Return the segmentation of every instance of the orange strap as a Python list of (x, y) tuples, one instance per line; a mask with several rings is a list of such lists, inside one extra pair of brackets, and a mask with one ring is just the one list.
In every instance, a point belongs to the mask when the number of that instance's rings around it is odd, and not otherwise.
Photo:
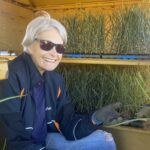
[(59, 98), (61, 94), (61, 90), (59, 85), (58, 91), (57, 98)]
[(54, 120), (54, 124), (57, 130), (62, 134), (61, 130), (60, 129), (59, 123)]
[(25, 92), (24, 88), (23, 88), (20, 93), (20, 97), (24, 96), (24, 90)]

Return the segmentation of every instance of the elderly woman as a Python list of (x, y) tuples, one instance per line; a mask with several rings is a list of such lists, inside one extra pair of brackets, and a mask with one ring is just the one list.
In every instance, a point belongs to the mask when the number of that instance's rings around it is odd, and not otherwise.
[(0, 106), (1, 119), (5, 128), (8, 149), (13, 150), (42, 150), (46, 149), (51, 150), (116, 150), (114, 141), (110, 133), (108, 133), (99, 129), (102, 124), (107, 124), (114, 119), (118, 117), (118, 113), (114, 110), (118, 107), (118, 104), (110, 105), (94, 112), (93, 114), (84, 116), (75, 114), (71, 101), (66, 89), (62, 76), (54, 71), (61, 61), (67, 42), (67, 35), (65, 27), (61, 23), (54, 19), (45, 11), (42, 15), (37, 17), (28, 24), (24, 38), (22, 42), (24, 52), (10, 63), (8, 67), (8, 76), (6, 80), (1, 81), (1, 95), (0, 99), (21, 94), (20, 98), (17, 98), (3, 103)]

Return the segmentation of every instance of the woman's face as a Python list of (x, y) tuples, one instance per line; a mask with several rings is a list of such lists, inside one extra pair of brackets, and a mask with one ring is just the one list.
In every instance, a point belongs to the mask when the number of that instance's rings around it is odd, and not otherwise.
[(63, 41), (58, 31), (54, 28), (51, 29), (43, 32), (42, 32), (39, 34), (38, 35), (37, 40), (36, 40), (28, 47), (28, 51), (31, 56), (32, 59), (37, 68), (42, 75), (45, 71), (51, 71), (55, 69), (58, 65), (60, 62), (62, 58), (62, 54), (57, 52), (55, 46), (53, 47), (48, 51), (43, 50), (40, 46), (40, 40), (50, 41), (51, 42), (55, 44), (63, 44)]

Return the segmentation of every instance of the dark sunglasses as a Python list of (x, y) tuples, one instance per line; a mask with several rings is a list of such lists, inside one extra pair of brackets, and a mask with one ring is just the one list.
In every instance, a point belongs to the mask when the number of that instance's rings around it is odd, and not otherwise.
[(62, 54), (64, 53), (65, 49), (64, 45), (62, 44), (56, 44), (52, 42), (51, 41), (38, 39), (36, 37), (35, 41), (36, 40), (40, 42), (40, 48), (45, 51), (47, 51), (51, 50), (54, 46), (55, 48), (57, 52), (57, 53)]

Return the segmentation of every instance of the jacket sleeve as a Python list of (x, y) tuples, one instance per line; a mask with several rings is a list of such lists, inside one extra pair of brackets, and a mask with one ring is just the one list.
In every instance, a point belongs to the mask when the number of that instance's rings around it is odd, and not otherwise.
[[(20, 108), (22, 99), (21, 98), (17, 98), (15, 99), (9, 100), (4, 102), (0, 102), (0, 118), (5, 131), (5, 135), (8, 149), (13, 150), (43, 150), (46, 148), (42, 145), (40, 145), (33, 143), (29, 134), (25, 129), (23, 120), (20, 112)], [(18, 93), (19, 89), (15, 88), (15, 90), (12, 85), (13, 84), (10, 84), (8, 80), (1, 80), (0, 83), (0, 100), (12, 96), (16, 96), (20, 93)], [(19, 85), (15, 85), (17, 82), (18, 81), (14, 80), (15, 84), (13, 85), (16, 87)]]
[(61, 92), (60, 96), (57, 101), (57, 109), (58, 115), (57, 113), (58, 119), (59, 124), (60, 122), (60, 128), (62, 132), (68, 140), (74, 140), (79, 139), (83, 137), (87, 136), (93, 132), (94, 131), (100, 128), (98, 127), (100, 126), (93, 125), (93, 123), (91, 121), (91, 115), (83, 115), (77, 114), (75, 113), (73, 103), (72, 105), (71, 100), (65, 86), (63, 79), (62, 78), (61, 85)]

